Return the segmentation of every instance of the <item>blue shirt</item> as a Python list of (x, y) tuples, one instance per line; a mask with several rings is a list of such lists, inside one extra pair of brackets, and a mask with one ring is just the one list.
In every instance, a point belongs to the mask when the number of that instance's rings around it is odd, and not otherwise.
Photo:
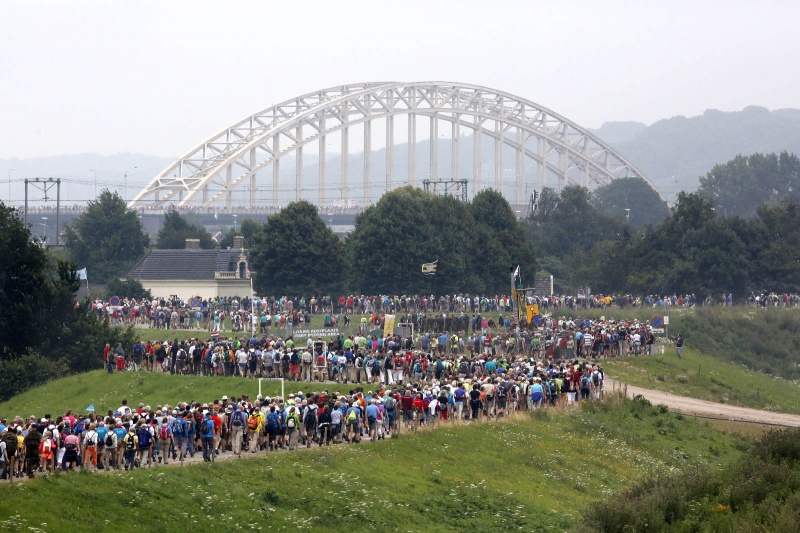
[(214, 421), (209, 417), (204, 420), (207, 422), (208, 429), (205, 433), (200, 436), (203, 438), (213, 438), (214, 434), (213, 430), (214, 428)]
[(445, 344), (447, 340), (447, 336), (446, 334), (442, 334), (439, 338), (438, 340), (438, 344), (441, 346), (445, 345)]
[(113, 430), (119, 440), (120, 439), (124, 439), (124, 438), (128, 433), (128, 431), (123, 427), (117, 427)]
[(376, 419), (378, 418), (379, 410), (377, 405), (373, 404), (369, 404), (366, 408), (366, 414), (368, 418), (371, 417)]
[(98, 441), (97, 441), (99, 445), (104, 445), (106, 436), (107, 436), (109, 430), (105, 426), (101, 426), (96, 429), (96, 432), (98, 436)]

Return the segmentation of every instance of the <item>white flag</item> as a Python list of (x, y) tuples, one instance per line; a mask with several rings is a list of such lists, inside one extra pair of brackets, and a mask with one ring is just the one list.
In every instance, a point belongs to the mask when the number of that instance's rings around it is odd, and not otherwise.
[(76, 273), (79, 279), (82, 280), (86, 280), (88, 279), (87, 272), (87, 268), (83, 268), (83, 269), (77, 271)]
[(514, 271), (513, 275), (514, 279), (518, 278), (520, 273), (520, 266), (518, 265)]

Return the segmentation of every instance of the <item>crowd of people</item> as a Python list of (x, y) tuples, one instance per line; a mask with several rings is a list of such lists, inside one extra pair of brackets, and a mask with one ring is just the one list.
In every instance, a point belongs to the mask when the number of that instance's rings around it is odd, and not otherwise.
[[(486, 356), (498, 357), (511, 356), (540, 361), (546, 358), (602, 358), (629, 355), (651, 354), (656, 343), (656, 333), (648, 322), (558, 318), (544, 317), (539, 327), (522, 329), (509, 318), (462, 315), (428, 330), (412, 329), (410, 335), (384, 334), (385, 314), (361, 318), (368, 321), (373, 334), (357, 333), (349, 336), (338, 332), (325, 338), (313, 336), (298, 344), (293, 337), (271, 334), (269, 327), (263, 327), (258, 334), (226, 337), (214, 334), (205, 339), (136, 342), (128, 351), (121, 345), (104, 347), (104, 363), (109, 372), (122, 369), (158, 371), (182, 374), (216, 375), (346, 383), (394, 383), (404, 375), (430, 381), (435, 374), (435, 367), (441, 366), (443, 375), (456, 375), (459, 367), (468, 366), (467, 375), (484, 364)], [(431, 325), (416, 321), (415, 326)]]
[[(288, 336), (295, 329), (310, 326), (312, 314), (324, 315), (324, 327), (349, 326), (352, 315), (404, 314), (417, 320), (443, 314), (512, 314), (512, 297), (504, 295), (478, 295), (460, 294), (451, 296), (389, 295), (364, 296), (350, 295), (336, 298), (329, 295), (309, 297), (230, 297), (206, 299), (155, 298), (151, 300), (121, 299), (114, 303), (98, 300), (93, 303), (99, 316), (107, 316), (116, 324), (130, 324), (160, 329), (199, 329), (209, 331), (230, 330), (234, 332), (268, 328), (281, 330)], [(694, 294), (678, 295), (580, 295), (528, 296), (527, 304), (538, 304), (542, 312), (552, 314), (562, 310), (619, 308), (688, 308), (698, 306), (734, 306), (734, 296), (728, 293), (698, 299)], [(742, 303), (762, 307), (797, 307), (800, 303), (800, 294), (763, 292), (750, 294)]]
[(285, 397), (259, 397), (252, 399), (245, 395), (170, 405), (132, 407), (123, 399), (120, 407), (101, 414), (76, 415), (72, 410), (58, 416), (0, 419), (0, 478), (11, 480), (57, 470), (129, 470), (177, 462), (182, 464), (186, 458), (201, 455), (204, 461), (213, 461), (221, 454), (243, 455), (341, 443), (356, 443), (390, 438), (393, 432), (408, 431), (445, 422), (503, 418), (518, 411), (573, 404), (578, 401), (600, 398), (604, 384), (604, 373), (600, 366), (589, 361), (567, 360), (538, 362), (520, 357), (495, 357), (488, 355), (480, 365), (467, 366), (437, 359), (431, 380), (414, 371), (410, 376), (393, 368), (392, 383), (380, 382), (353, 387), (347, 391), (331, 390), (333, 384), (320, 384), (319, 392), (298, 392)]

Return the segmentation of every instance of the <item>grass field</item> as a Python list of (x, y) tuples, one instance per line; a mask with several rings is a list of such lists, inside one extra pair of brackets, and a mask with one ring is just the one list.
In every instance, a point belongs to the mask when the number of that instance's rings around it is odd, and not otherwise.
[(700, 353), (696, 350), (685, 349), (681, 360), (671, 351), (661, 355), (630, 357), (602, 360), (603, 368), (609, 376), (631, 385), (660, 390), (678, 395), (772, 411), (800, 414), (800, 386), (793, 382), (749, 370), (743, 366), (723, 361), (713, 356)]
[(443, 427), (380, 442), (302, 451), (188, 466), (105, 474), (74, 473), (51, 476), (24, 483), (0, 484), (0, 531), (129, 531), (146, 525), (148, 531), (291, 530), (324, 531), (565, 531), (576, 525), (584, 509), (591, 502), (652, 477), (704, 466), (722, 469), (740, 456), (748, 441), (702, 423), (635, 400), (623, 401), (617, 397), (602, 405), (591, 405), (581, 409), (520, 415), (509, 422)]
[[(0, 416), (7, 417), (19, 415), (25, 417), (32, 415), (39, 417), (47, 413), (57, 416), (69, 409), (84, 414), (86, 407), (93, 403), (97, 413), (104, 413), (108, 410), (120, 407), (122, 399), (127, 399), (130, 406), (136, 407), (141, 401), (155, 409), (157, 405), (169, 404), (174, 406), (177, 402), (194, 400), (208, 402), (219, 398), (223, 395), (236, 396), (247, 394), (254, 399), (258, 392), (258, 380), (229, 377), (209, 377), (172, 375), (150, 372), (116, 372), (110, 375), (103, 371), (99, 370), (66, 377), (31, 389), (0, 404)], [(280, 381), (263, 381), (262, 394), (272, 396), (280, 393)], [(298, 386), (307, 387), (303, 384), (286, 382), (286, 392), (298, 392)]]

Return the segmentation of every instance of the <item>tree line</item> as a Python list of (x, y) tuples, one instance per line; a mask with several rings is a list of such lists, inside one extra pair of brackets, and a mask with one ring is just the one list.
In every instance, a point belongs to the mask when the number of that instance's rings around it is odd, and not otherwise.
[(101, 367), (104, 343), (124, 342), (128, 346), (132, 339), (132, 330), (111, 327), (107, 321), (99, 319), (88, 301), (76, 302), (75, 296), (80, 284), (74, 262), (52, 259), (41, 243), (33, 238), (14, 210), (0, 203), (0, 248), (4, 251), (0, 256), (0, 307), (3, 317), (0, 321), (0, 401), (6, 400), (31, 386), (70, 372), (79, 372)]
[[(709, 171), (697, 193), (682, 193), (671, 207), (646, 182), (635, 177), (615, 180), (592, 191), (578, 186), (543, 190), (532, 214), (521, 222), (501, 194), (492, 190), (481, 191), (469, 202), (431, 195), (410, 186), (391, 191), (357, 217), (354, 231), (341, 241), (308, 202), (294, 202), (263, 224), (246, 218), (237, 233), (244, 236), (258, 293), (411, 293), (506, 292), (509, 285), (509, 268), (520, 264), (525, 283), (530, 285), (536, 272), (554, 274), (557, 292), (572, 292), (588, 286), (594, 291), (640, 293), (693, 292), (697, 294), (728, 292), (743, 294), (752, 290), (796, 290), (798, 260), (792, 230), (800, 197), (800, 162), (795, 155), (786, 153), (738, 157)], [(106, 190), (66, 232), (66, 247), (76, 264), (89, 266), (94, 281), (109, 282), (116, 294), (145, 295), (138, 283), (118, 281), (150, 248), (183, 248), (186, 238), (198, 238), (202, 248), (231, 247), (234, 233), (231, 228), (217, 244), (205, 228), (175, 211), (167, 213), (162, 228), (152, 244), (139, 220), (118, 195)], [(438, 260), (436, 275), (423, 276), (420, 265)]]

